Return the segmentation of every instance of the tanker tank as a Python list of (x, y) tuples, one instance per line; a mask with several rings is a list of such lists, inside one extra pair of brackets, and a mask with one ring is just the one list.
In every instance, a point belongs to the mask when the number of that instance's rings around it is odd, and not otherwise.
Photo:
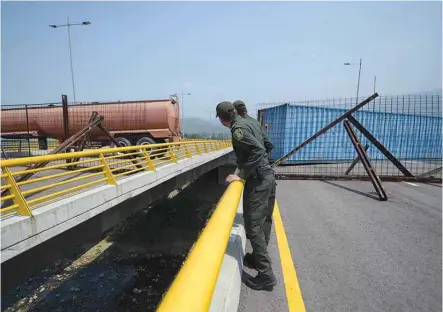
[[(108, 102), (68, 105), (69, 125), (70, 136), (79, 131), (89, 122), (92, 112), (96, 111), (99, 116), (103, 116), (105, 125), (118, 141), (124, 145), (138, 145), (164, 142), (167, 140), (178, 141), (180, 136), (179, 106), (177, 101), (171, 99), (167, 100)], [(44, 107), (32, 107), (16, 109), (2, 109), (1, 120), (1, 137), (10, 137), (16, 135), (30, 133), (38, 137), (47, 137), (56, 139), (62, 142), (64, 138), (62, 106), (46, 106)], [(91, 140), (109, 144), (108, 139), (101, 130), (95, 129), (89, 133)]]

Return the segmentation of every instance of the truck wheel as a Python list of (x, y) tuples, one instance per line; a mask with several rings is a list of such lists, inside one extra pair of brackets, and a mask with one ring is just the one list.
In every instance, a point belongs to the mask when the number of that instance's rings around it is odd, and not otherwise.
[(131, 146), (131, 143), (127, 138), (123, 137), (117, 137), (116, 140), (118, 143), (124, 147), (128, 147)]
[(156, 144), (156, 143), (152, 138), (148, 137), (143, 137), (139, 139), (136, 144), (137, 146), (144, 145)]
[[(118, 137), (114, 139), (122, 146), (117, 146), (113, 143), (111, 144), (112, 148), (124, 147), (128, 147), (132, 145), (131, 144), (129, 140), (127, 138), (123, 137)], [(116, 155), (121, 155), (125, 153), (117, 152)]]
[[(156, 144), (155, 140), (149, 137), (143, 137), (139, 139), (136, 144), (138, 146), (149, 145)], [(160, 152), (156, 152), (155, 149), (156, 148), (146, 148), (147, 153), (153, 158), (158, 157), (160, 154)]]

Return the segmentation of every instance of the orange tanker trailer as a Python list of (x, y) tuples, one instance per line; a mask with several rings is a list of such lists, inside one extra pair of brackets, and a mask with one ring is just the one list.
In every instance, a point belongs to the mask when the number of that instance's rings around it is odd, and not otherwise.
[[(178, 141), (180, 137), (179, 105), (175, 98), (165, 100), (156, 100), (90, 103), (72, 105), (68, 105), (69, 134), (73, 135), (80, 130), (88, 123), (92, 113), (96, 111), (98, 115), (104, 117), (104, 124), (119, 142), (124, 145), (141, 145), (166, 142), (166, 140)], [(7, 138), (21, 136), (29, 134), (35, 137), (44, 138), (55, 138), (61, 143), (64, 139), (63, 114), (61, 106), (47, 106), (43, 107), (32, 107), (16, 109), (2, 109), (1, 120), (1, 136)], [(93, 141), (99, 142), (103, 145), (110, 145), (109, 139), (98, 129), (94, 129), (89, 137)]]

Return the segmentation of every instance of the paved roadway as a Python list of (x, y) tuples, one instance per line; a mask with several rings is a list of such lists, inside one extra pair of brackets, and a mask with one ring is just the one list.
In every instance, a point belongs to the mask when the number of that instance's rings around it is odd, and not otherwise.
[[(374, 191), (370, 182), (279, 181), (277, 191), (278, 202), (306, 311), (369, 311), (433, 311), (442, 311), (442, 192), (441, 185), (394, 183), (384, 183), (389, 197), (388, 202), (381, 202), (369, 197)], [(269, 249), (279, 283), (272, 292), (254, 291), (242, 285), (239, 312), (256, 312), (289, 311), (278, 251), (274, 230)], [(298, 296), (291, 295), (293, 300)]]

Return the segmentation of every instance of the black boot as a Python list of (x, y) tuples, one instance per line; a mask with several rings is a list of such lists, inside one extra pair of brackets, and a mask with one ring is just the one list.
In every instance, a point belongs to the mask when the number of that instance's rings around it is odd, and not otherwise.
[(255, 290), (261, 290), (272, 291), (274, 286), (278, 283), (274, 275), (271, 272), (271, 276), (266, 276), (259, 274), (255, 277), (251, 277), (247, 279), (244, 280), (245, 285)]
[(247, 253), (244, 257), (243, 262), (244, 266), (245, 266), (251, 269), (256, 269), (256, 267), (255, 258), (253, 254), (249, 253)]

